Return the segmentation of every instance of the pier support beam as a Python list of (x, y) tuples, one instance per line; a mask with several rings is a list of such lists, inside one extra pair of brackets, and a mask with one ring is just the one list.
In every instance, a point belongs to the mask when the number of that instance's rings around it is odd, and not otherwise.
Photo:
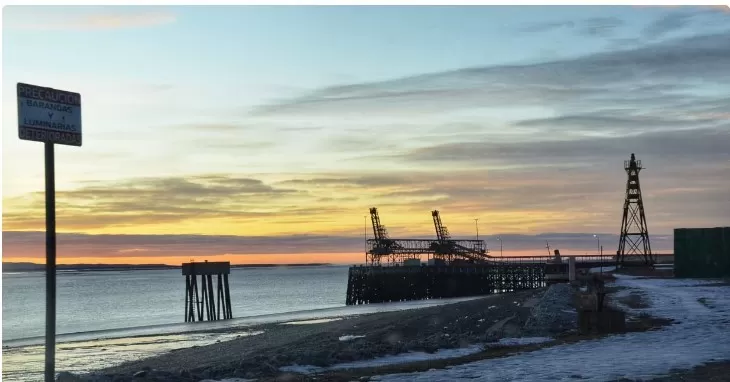
[[(208, 321), (233, 318), (232, 314), (228, 276), (230, 272), (230, 262), (209, 262), (200, 263), (182, 263), (182, 274), (186, 277), (185, 302), (185, 322)], [(217, 276), (217, 292), (214, 288), (213, 276)], [(197, 288), (199, 279), (201, 288)]]
[(412, 300), (474, 296), (545, 287), (544, 264), (476, 264), (460, 266), (383, 267), (379, 266), (359, 266), (351, 267), (348, 274), (346, 305), (353, 305)]
[(572, 282), (576, 280), (576, 260), (575, 256), (569, 256), (568, 259), (568, 270), (569, 282)]

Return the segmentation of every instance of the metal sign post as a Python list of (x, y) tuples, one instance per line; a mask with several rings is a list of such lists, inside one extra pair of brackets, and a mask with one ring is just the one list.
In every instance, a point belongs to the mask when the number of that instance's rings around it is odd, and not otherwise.
[(45, 382), (55, 381), (55, 347), (56, 325), (56, 227), (55, 204), (55, 167), (54, 144), (81, 146), (82, 139), (81, 128), (81, 111), (80, 94), (39, 86), (17, 83), (19, 139), (44, 142), (45, 150), (45, 190), (46, 212), (46, 322), (45, 355)]

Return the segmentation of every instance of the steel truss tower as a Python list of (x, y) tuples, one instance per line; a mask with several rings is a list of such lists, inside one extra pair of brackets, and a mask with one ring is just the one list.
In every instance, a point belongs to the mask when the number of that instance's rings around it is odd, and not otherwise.
[(639, 179), (639, 173), (643, 168), (640, 160), (637, 161), (633, 152), (630, 160), (624, 162), (624, 168), (628, 175), (622, 221), (620, 239), (617, 254), (617, 262), (622, 266), (630, 263), (634, 264), (641, 263), (648, 265), (654, 264), (654, 260), (651, 249), (643, 202)]

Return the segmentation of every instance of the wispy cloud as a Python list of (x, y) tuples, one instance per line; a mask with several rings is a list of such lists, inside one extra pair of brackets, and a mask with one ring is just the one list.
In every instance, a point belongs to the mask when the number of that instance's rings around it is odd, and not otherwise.
[(551, 22), (534, 23), (520, 28), (519, 31), (523, 33), (543, 33), (558, 30), (570, 30), (580, 35), (591, 37), (610, 37), (616, 30), (625, 24), (624, 20), (614, 17), (596, 17), (574, 21), (570, 20)]
[(678, 12), (674, 12), (661, 17), (657, 20), (649, 24), (642, 32), (643, 37), (650, 40), (658, 39), (670, 33), (684, 28), (690, 24), (692, 20), (698, 14), (694, 13)]
[(636, 5), (633, 7), (639, 7), (646, 8), (650, 7), (663, 8), (690, 8), (711, 10), (730, 13), (730, 5)]
[(77, 14), (72, 7), (63, 11), (51, 12), (33, 8), (19, 7), (6, 7), (3, 13), (11, 15), (5, 19), (5, 28), (25, 30), (45, 31), (54, 30), (100, 30), (148, 27), (167, 24), (175, 22), (177, 18), (174, 13), (165, 11), (150, 12), (146, 11), (137, 11), (133, 12), (123, 11), (114, 11)]
[[(296, 190), (270, 186), (260, 180), (235, 176), (204, 175), (197, 177), (144, 178), (115, 182), (99, 182), (68, 191), (57, 191), (60, 220), (67, 229), (93, 229), (151, 224), (178, 223), (195, 220), (225, 217), (229, 219), (254, 218), (275, 215), (285, 209), (291, 214), (306, 215), (318, 210), (296, 207), (296, 198), (303, 193)], [(21, 229), (33, 229), (42, 217), (43, 193), (35, 193), (6, 201), (15, 207), (3, 212), (3, 223)], [(295, 204), (284, 208), (281, 202)], [(93, 213), (93, 220), (87, 217)]]
[[(349, 261), (362, 261), (363, 236), (336, 236), (314, 235), (273, 236), (177, 235), (93, 235), (74, 233), (60, 233), (58, 237), (58, 245), (59, 257), (86, 258), (104, 262), (104, 258), (144, 257), (151, 258), (178, 256), (191, 257), (199, 259), (207, 257), (229, 257), (237, 255), (251, 255), (270, 254), (270, 262), (277, 263), (277, 254), (300, 253), (305, 254), (351, 253), (358, 254)], [(545, 241), (549, 241), (552, 248), (560, 248), (563, 254), (593, 254), (596, 250), (596, 242), (592, 234), (585, 233), (547, 233), (536, 235), (509, 234), (500, 236), (507, 254), (526, 251), (534, 255), (546, 254)], [(35, 258), (39, 260), (43, 258), (44, 232), (31, 232), (3, 231), (4, 260), (11, 261), (15, 258)], [(672, 236), (657, 235), (652, 238), (653, 249), (657, 250), (672, 251)], [(617, 245), (618, 239), (617, 235), (599, 233), (606, 253), (611, 253)], [(495, 235), (486, 235), (482, 238), (488, 242), (493, 255), (500, 255)], [(436, 234), (431, 234), (425, 239), (434, 239)]]
[[(340, 115), (354, 113), (422, 114), (427, 113), (434, 114), (468, 109), (524, 106), (579, 107), (585, 108), (586, 103), (595, 108), (626, 97), (637, 98), (642, 96), (653, 102), (664, 96), (672, 97), (681, 95), (685, 100), (695, 94), (695, 84), (701, 80), (727, 84), (730, 80), (730, 73), (726, 69), (730, 64), (730, 33), (720, 33), (673, 40), (622, 51), (601, 52), (572, 59), (522, 65), (480, 67), (433, 73), (378, 82), (354, 84), (325, 88), (301, 97), (262, 106), (255, 110), (255, 115)], [(656, 85), (674, 86), (676, 90), (663, 90)]]

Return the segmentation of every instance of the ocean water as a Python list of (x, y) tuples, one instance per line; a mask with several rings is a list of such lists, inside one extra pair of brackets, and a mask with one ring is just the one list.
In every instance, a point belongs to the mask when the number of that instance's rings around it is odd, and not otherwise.
[[(59, 272), (57, 276), (57, 334), (63, 334), (184, 323), (185, 280), (180, 270), (134, 270), (130, 271), (105, 271)], [(312, 310), (345, 306), (345, 300), (348, 266), (315, 266), (305, 267), (233, 268), (229, 277), (233, 317), (258, 316), (297, 311)], [(29, 272), (25, 273), (3, 273), (2, 298), (3, 318), (2, 323), (3, 345), (12, 340), (26, 339), (45, 336), (45, 272)]]
[[(57, 332), (56, 371), (86, 372), (194, 345), (200, 346), (243, 336), (254, 336), (263, 332), (250, 327), (258, 324), (271, 323), (307, 325), (353, 315), (428, 307), (472, 299), (476, 297), (345, 306), (348, 266), (314, 266), (308, 267), (244, 268), (233, 269), (229, 279), (234, 319), (210, 322), (184, 323), (184, 278), (179, 270), (102, 271), (60, 272), (57, 277)], [(42, 381), (44, 364), (45, 292), (45, 274), (41, 272), (3, 273), (3, 299), (3, 354), (2, 381)]]

